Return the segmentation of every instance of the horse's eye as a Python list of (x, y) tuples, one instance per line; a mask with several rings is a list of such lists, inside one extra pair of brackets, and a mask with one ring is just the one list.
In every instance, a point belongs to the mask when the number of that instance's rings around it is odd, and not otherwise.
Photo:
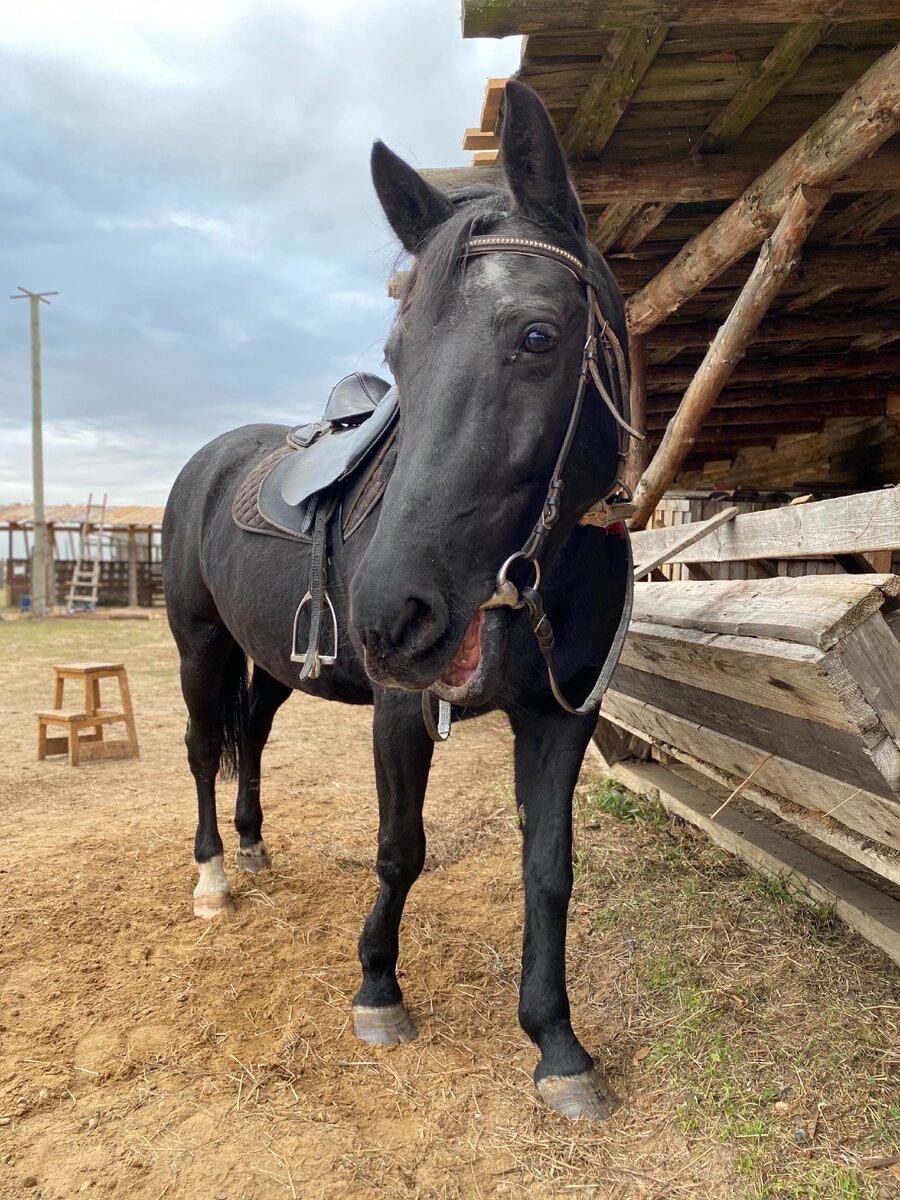
[(557, 344), (557, 337), (550, 329), (537, 327), (529, 330), (523, 341), (522, 346), (525, 351), (535, 354), (547, 353), (555, 348)]

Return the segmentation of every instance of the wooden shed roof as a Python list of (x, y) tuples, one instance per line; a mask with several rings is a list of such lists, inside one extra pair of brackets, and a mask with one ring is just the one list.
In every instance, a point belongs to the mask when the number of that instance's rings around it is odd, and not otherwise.
[[(900, 390), (900, 14), (897, 0), (765, 0), (745, 5), (715, 0), (463, 0), (463, 24), (466, 37), (526, 34), (518, 77), (542, 96), (567, 149), (594, 243), (604, 252), (628, 300), (630, 330), (644, 335), (647, 370), (647, 427), (653, 452), (718, 328), (754, 267), (759, 245), (783, 214), (779, 195), (804, 182), (823, 187), (817, 157), (841, 163), (826, 181), (831, 194), (802, 252), (692, 447), (692, 459), (733, 454), (741, 447), (771, 444), (776, 435), (816, 432), (828, 418), (883, 415), (889, 394)], [(488, 81), (479, 127), (467, 131), (464, 145), (477, 153), (472, 171), (428, 171), (429, 178), (450, 189), (472, 179), (499, 179), (496, 128), (504, 79)], [(699, 253), (720, 260), (691, 284)], [(853, 125), (855, 112), (868, 105), (864, 133)], [(727, 245), (739, 217), (748, 236)]]
[[(160, 507), (132, 506), (106, 507), (104, 527), (114, 530), (131, 528), (154, 531), (161, 527), (164, 509)], [(45, 506), (45, 520), (48, 525), (79, 527), (84, 519), (85, 509), (84, 505), (61, 504)], [(0, 504), (0, 527), (18, 526), (32, 528), (34, 520), (32, 504)]]

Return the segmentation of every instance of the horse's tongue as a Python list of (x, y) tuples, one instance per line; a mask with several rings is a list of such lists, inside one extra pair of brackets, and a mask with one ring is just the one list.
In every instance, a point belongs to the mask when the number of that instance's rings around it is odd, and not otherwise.
[(484, 612), (480, 610), (474, 616), (467, 629), (459, 649), (448, 667), (440, 678), (440, 682), (451, 687), (461, 687), (470, 680), (479, 666), (481, 654), (481, 635), (484, 618)]

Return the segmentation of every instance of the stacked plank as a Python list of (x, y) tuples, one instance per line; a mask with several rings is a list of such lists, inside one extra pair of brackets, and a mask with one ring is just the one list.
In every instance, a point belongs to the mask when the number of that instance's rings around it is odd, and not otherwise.
[[(859, 573), (638, 584), (631, 630), (603, 707), (604, 718), (651, 747), (656, 765), (614, 764), (627, 783), (654, 787), (683, 816), (687, 816), (738, 853), (763, 814), (775, 814), (784, 829), (799, 831), (807, 856), (817, 845), (850, 892), (856, 887), (834, 862), (868, 870), (889, 888), (900, 885), (900, 576), (860, 568), (860, 552), (884, 552), (900, 545), (900, 488), (859, 496), (738, 516), (677, 556), (692, 561), (774, 561), (784, 557), (830, 553), (859, 567)], [(884, 898), (885, 921), (844, 908), (848, 918), (900, 962), (900, 914)], [(643, 562), (685, 534), (685, 526), (634, 535), (636, 558)], [(729, 823), (741, 820), (743, 832), (736, 838), (710, 818), (720, 796), (738, 791)], [(686, 787), (695, 800), (693, 818), (685, 798)], [(844, 905), (840, 887), (830, 898)], [(781, 874), (793, 870), (786, 858)]]

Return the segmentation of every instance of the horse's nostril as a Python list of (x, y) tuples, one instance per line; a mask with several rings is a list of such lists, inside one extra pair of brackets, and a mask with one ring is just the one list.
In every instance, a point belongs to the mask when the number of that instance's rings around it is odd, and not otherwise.
[(421, 643), (430, 644), (434, 639), (429, 637), (429, 631), (433, 631), (436, 622), (433, 610), (423, 601), (416, 597), (409, 597), (398, 610), (388, 629), (390, 639), (394, 646), (415, 649), (423, 648)]

